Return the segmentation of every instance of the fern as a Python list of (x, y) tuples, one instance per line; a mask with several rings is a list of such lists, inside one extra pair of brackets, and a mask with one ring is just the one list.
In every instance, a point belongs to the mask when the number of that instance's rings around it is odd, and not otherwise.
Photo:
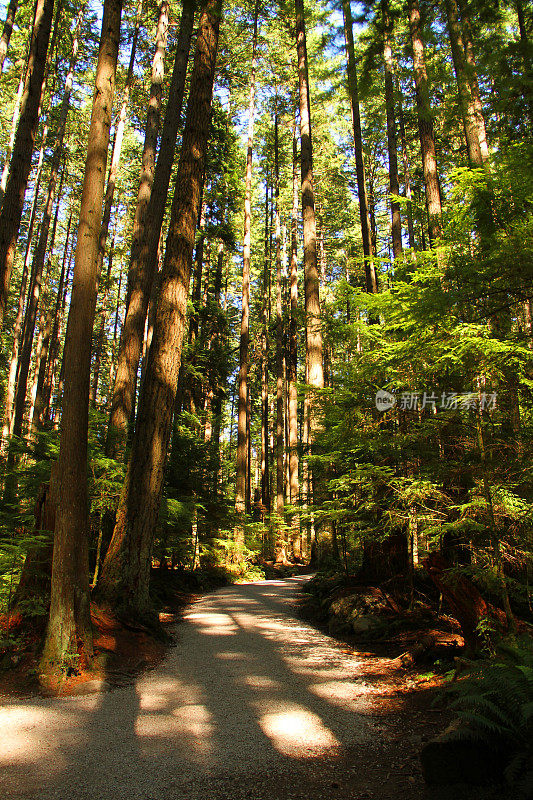
[(463, 725), (453, 736), (458, 739), (483, 741), (493, 746), (497, 746), (509, 753), (509, 762), (505, 772), (507, 781), (521, 794), (526, 793), (533, 782), (533, 648), (529, 642), (520, 644), (506, 644), (500, 647), (497, 661), (477, 667), (465, 678), (447, 689), (455, 696), (450, 705), (456, 712)]

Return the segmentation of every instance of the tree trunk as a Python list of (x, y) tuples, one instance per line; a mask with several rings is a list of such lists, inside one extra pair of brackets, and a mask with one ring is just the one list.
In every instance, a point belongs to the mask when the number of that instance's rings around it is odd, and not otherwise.
[(33, 36), (28, 64), (27, 79), (21, 102), (21, 112), (14, 143), (9, 176), (0, 214), (0, 328), (3, 327), (3, 320), (8, 297), (12, 270), (28, 180), (35, 138), (39, 117), (39, 107), (52, 21), (54, 0), (37, 0)]
[(3, 70), (3, 66), (14, 24), (18, 4), (18, 0), (11, 0), (8, 7), (7, 12), (6, 19), (0, 41), (0, 74)]
[(426, 192), (426, 202), (428, 211), (430, 240), (432, 245), (442, 235), (442, 210), (437, 168), (433, 126), (433, 119), (430, 102), (427, 72), (425, 63), (424, 46), (421, 28), (421, 21), (418, 0), (409, 0), (409, 17), (410, 31), (413, 53), (413, 64), (415, 83), (417, 115), (424, 177)]
[[(20, 437), (22, 432), (24, 408), (25, 404), (35, 328), (41, 293), (41, 286), (48, 240), (49, 224), (51, 220), (55, 195), (55, 185), (60, 165), (54, 161), (51, 167), (51, 174), (43, 219), (40, 227), (39, 238), (32, 263), (33, 287), (29, 298), (24, 327), (24, 335), (18, 375), (13, 424), (12, 428), (14, 436)], [(56, 204), (56, 214), (58, 213), (65, 170), (63, 166), (60, 186)]]
[(44, 382), (52, 324), (52, 305), (48, 303), (48, 293), (50, 289), (49, 278), (52, 267), (52, 258), (55, 241), (61, 194), (60, 188), (55, 214), (50, 241), (49, 253), (47, 261), (47, 275), (46, 288), (43, 292), (38, 339), (35, 351), (34, 377), (30, 394), (30, 408), (28, 420), (28, 440), (32, 432), (36, 432), (39, 426), (39, 415), (42, 409), (40, 406), (37, 410), (37, 416), (35, 416), (37, 396), (38, 392), (42, 397), (42, 390)]
[(91, 357), (91, 342), (96, 303), (96, 270), (100, 227), (115, 78), (118, 56), (122, 0), (105, 0), (96, 76), (80, 211), (72, 291), (64, 354), (64, 388), (59, 463), (59, 503), (55, 529), (50, 616), (41, 667), (44, 673), (56, 673), (62, 670), (73, 653), (90, 660), (93, 651), (89, 604), (87, 461), (88, 409)]
[(350, 0), (342, 0), (344, 23), (345, 41), (348, 64), (347, 72), (349, 93), (352, 112), (352, 119), (354, 140), (359, 209), (365, 264), (366, 290), (370, 293), (377, 293), (378, 289), (376, 272), (373, 260), (373, 255), (365, 171), (357, 75), (353, 34), (353, 23)]
[(474, 102), (471, 89), (466, 61), (464, 43), (458, 13), (456, 0), (444, 0), (452, 57), (459, 95), (459, 101), (464, 127), (470, 166), (474, 168), (482, 168), (484, 163), (482, 155)]
[(261, 497), (264, 517), (270, 513), (269, 451), (269, 420), (268, 375), (268, 337), (269, 253), (269, 183), (267, 174), (265, 181), (265, 214), (264, 247), (263, 286), (261, 352), (261, 404), (262, 408), (261, 419)]
[(105, 335), (105, 330), (107, 321), (109, 292), (113, 262), (115, 239), (114, 234), (113, 236), (108, 255), (108, 266), (104, 286), (98, 331), (96, 336), (93, 373), (93, 377), (89, 397), (89, 401), (92, 407), (96, 409), (96, 404), (102, 357), (104, 347)]
[(292, 517), (291, 531), (292, 545), (293, 552), (301, 551), (300, 517), (298, 505), (299, 501), (299, 484), (298, 425), (297, 378), (298, 282), (298, 182), (298, 162), (296, 128), (295, 118), (293, 133), (293, 184), (291, 226), (290, 294), (289, 352), (288, 357), (288, 406), (289, 428), (289, 488)]
[[(256, 0), (254, 12), (254, 20), (250, 82), (247, 153), (245, 181), (242, 298), (242, 311), (240, 331), (238, 393), (238, 416), (236, 474), (236, 490), (235, 509), (238, 516), (243, 518), (246, 508), (247, 447), (246, 442), (247, 420), (247, 396), (249, 357), (249, 311), (250, 289), (251, 227), (251, 199), (255, 98), (255, 77), (257, 52), (258, 0)], [(241, 550), (244, 544), (244, 530), (240, 519), (234, 532), (237, 551)]]
[(407, 150), (407, 143), (403, 110), (403, 106), (401, 88), (397, 84), (399, 125), (404, 173), (404, 185), (405, 197), (407, 201), (407, 210), (408, 230), (409, 246), (413, 251), (415, 248), (415, 242), (413, 218), (410, 170), (409, 158)]
[(395, 260), (401, 257), (403, 251), (401, 226), (400, 203), (394, 198), (399, 196), (399, 189), (395, 111), (394, 86), (394, 65), (392, 47), (393, 23), (388, 6), (388, 0), (383, 5), (384, 41), (385, 93), (385, 98), (387, 125), (387, 139), (389, 170), (389, 185), (392, 226), (392, 237), (393, 255)]
[(160, 506), (166, 457), (169, 443), (180, 363), (195, 235), (211, 118), (211, 109), (221, 7), (221, 0), (207, 0), (201, 15), (185, 125), (161, 277), (161, 286), (152, 341), (126, 476), (119, 504), (114, 532), (102, 569), (99, 585), (100, 594), (127, 614), (154, 621), (148, 592), (152, 541)]
[(138, 0), (136, 13), (136, 17), (128, 67), (119, 115), (116, 123), (108, 178), (104, 201), (103, 213), (99, 237), (99, 241), (97, 261), (97, 282), (99, 283), (101, 275), (105, 254), (118, 171), (127, 116), (130, 94), (134, 76), (134, 68), (139, 32), (142, 12), (143, 0)]
[(10, 359), (10, 365), (6, 390), (4, 421), (2, 433), (2, 447), (6, 444), (7, 440), (13, 429), (13, 410), (19, 363), (19, 355), (20, 347), (24, 334), (24, 309), (28, 279), (34, 225), (41, 178), (47, 127), (46, 126), (43, 135), (42, 145), (39, 156), (35, 180), (34, 195), (29, 223), (19, 297), (13, 335), (13, 342)]
[(279, 206), (279, 153), (278, 130), (278, 118), (276, 109), (274, 132), (274, 184), (275, 194), (274, 198), (275, 212), (276, 291), (276, 496), (277, 534), (278, 544), (276, 548), (276, 558), (284, 549), (283, 521), (285, 499), (284, 494), (284, 424), (283, 401), (283, 334), (282, 301), (281, 246), (280, 238), (281, 234)]
[(533, 74), (531, 45), (528, 36), (525, 22), (524, 9), (522, 0), (516, 0), (516, 7), (518, 19), (520, 38), (520, 45), (524, 69), (524, 76), (525, 80), (524, 95), (526, 100), (530, 127), (533, 131), (533, 98), (531, 95), (531, 89), (533, 85)]
[[(298, 64), (300, 120), (301, 156), (301, 182), (304, 250), (304, 279), (305, 297), (307, 382), (311, 388), (311, 393), (307, 398), (309, 421), (309, 443), (308, 452), (311, 452), (320, 428), (316, 398), (312, 392), (324, 388), (323, 355), (317, 250), (315, 203), (313, 171), (313, 155), (309, 95), (308, 68), (303, 0), (295, 0), (295, 28)], [(322, 526), (320, 555), (321, 559), (326, 558), (331, 554), (331, 533), (326, 526)], [(309, 482), (313, 481), (315, 499), (319, 504), (323, 498), (323, 482), (317, 471), (313, 476), (309, 475)]]
[(482, 160), (485, 164), (489, 159), (488, 143), (479, 86), (476, 69), (471, 27), (468, 17), (469, 10), (465, 9), (464, 0), (459, 0), (459, 6), (461, 14), (467, 72), (474, 109)]
[[(78, 16), (77, 24), (74, 35), (69, 69), (66, 79), (59, 117), (58, 126), (50, 168), (50, 175), (44, 209), (43, 217), (40, 227), (38, 240), (32, 263), (33, 289), (30, 297), (25, 321), (23, 342), (18, 375), (18, 379), (13, 426), (13, 432), (16, 436), (20, 436), (22, 427), (22, 417), (26, 394), (34, 332), (40, 295), (40, 286), (44, 267), (53, 208), (56, 192), (56, 185), (60, 167), (60, 163), (73, 83), (75, 66), (78, 52), (78, 39), (82, 16), (81, 11)], [(58, 208), (61, 196), (60, 186), (56, 208)], [(61, 185), (63, 181), (65, 168), (63, 168)]]
[(70, 213), (68, 221), (63, 254), (61, 271), (53, 317), (53, 325), (50, 338), (49, 357), (41, 395), (38, 387), (35, 405), (35, 413), (43, 424), (48, 417), (53, 381), (59, 353), (61, 321), (64, 311), (63, 306), (66, 287), (68, 283), (70, 268), (70, 260), (66, 271), (68, 249), (72, 217)]
[[(172, 77), (158, 156), (151, 187), (148, 173), (142, 188), (143, 204), (146, 203), (144, 214), (142, 208), (136, 214), (136, 226), (133, 233), (131, 257), (129, 271), (127, 308), (120, 341), (112, 398), (106, 452), (109, 457), (119, 458), (123, 455), (128, 435), (128, 427), (134, 403), (136, 378), (142, 347), (144, 328), (153, 281), (157, 272), (158, 258), (158, 247), (167, 198), (184, 95), (186, 74), (194, 19), (195, 0), (184, 0)], [(143, 160), (153, 158), (155, 151), (154, 133), (158, 130), (154, 98), (160, 90), (160, 64), (159, 59), (152, 74), (156, 85), (152, 88), (147, 127), (150, 131), (150, 138)]]

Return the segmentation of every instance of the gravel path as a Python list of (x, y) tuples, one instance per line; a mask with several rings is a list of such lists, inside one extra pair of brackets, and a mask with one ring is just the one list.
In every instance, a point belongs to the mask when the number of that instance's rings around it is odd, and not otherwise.
[(379, 738), (364, 684), (358, 676), (359, 661), (336, 643), (294, 617), (293, 603), (302, 577), (223, 588), (187, 608), (183, 623), (177, 629), (177, 643), (163, 663), (131, 685), (99, 694), (59, 699), (32, 698), (10, 701), (0, 709), (0, 797), (75, 800), (217, 800), (287, 798), (388, 797), (363, 791), (354, 795), (354, 784), (345, 781), (352, 765), (354, 775), (361, 772), (363, 756), (367, 770), (370, 741)]

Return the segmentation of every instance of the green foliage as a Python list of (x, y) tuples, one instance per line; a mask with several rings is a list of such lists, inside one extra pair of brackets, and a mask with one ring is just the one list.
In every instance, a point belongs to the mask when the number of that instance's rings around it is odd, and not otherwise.
[(508, 782), (527, 797), (533, 785), (533, 654), (531, 642), (528, 638), (519, 644), (500, 645), (497, 660), (477, 666), (467, 677), (450, 684), (448, 691), (452, 697), (450, 706), (457, 714), (462, 724), (458, 734), (462, 738), (479, 739), (503, 749), (509, 754), (506, 775)]

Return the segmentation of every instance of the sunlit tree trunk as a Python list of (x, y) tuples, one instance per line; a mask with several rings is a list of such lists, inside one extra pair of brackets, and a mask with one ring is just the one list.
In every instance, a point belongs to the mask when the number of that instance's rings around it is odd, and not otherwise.
[(155, 621), (148, 592), (152, 542), (160, 507), (165, 464), (170, 438), (184, 332), (196, 226), (200, 209), (201, 191), (211, 118), (211, 110), (221, 8), (221, 0), (208, 0), (202, 8), (185, 125), (161, 276), (161, 285), (152, 342), (138, 412), (126, 477), (119, 504), (114, 532), (102, 569), (99, 585), (100, 594), (127, 614)]
[[(324, 387), (323, 354), (317, 249), (315, 203), (313, 172), (313, 152), (311, 134), (307, 51), (303, 0), (295, 0), (295, 29), (298, 65), (301, 151), (301, 182), (304, 250), (304, 271), (306, 338), (307, 382), (311, 389), (311, 394), (307, 397), (309, 434), (308, 452), (312, 450), (320, 425), (316, 398), (314, 392)], [(332, 554), (332, 545), (331, 532), (327, 526), (323, 525), (320, 532), (320, 559), (326, 558)], [(319, 505), (324, 495), (321, 477), (317, 472), (308, 478), (313, 484), (315, 500)]]
[(107, 184), (104, 200), (103, 214), (99, 237), (97, 269), (97, 282), (100, 280), (105, 254), (118, 172), (127, 117), (130, 95), (134, 77), (134, 67), (142, 12), (143, 0), (138, 0), (136, 12), (136, 16), (128, 66), (120, 110), (115, 128), (111, 159)]
[[(16, 437), (20, 437), (22, 432), (24, 409), (26, 397), (37, 314), (41, 297), (42, 282), (48, 239), (49, 225), (52, 215), (55, 196), (55, 182), (59, 169), (59, 165), (56, 170), (52, 170), (44, 214), (41, 224), (38, 243), (36, 248), (32, 266), (33, 280), (33, 288), (29, 297), (24, 326), (24, 335), (19, 367), (12, 432)], [(65, 169), (63, 168), (56, 204), (56, 220), (60, 203)], [(49, 187), (53, 182), (53, 189)]]
[(468, 16), (470, 12), (465, 5), (464, 0), (460, 0), (459, 5), (461, 13), (462, 26), (465, 54), (466, 67), (474, 109), (482, 160), (485, 164), (489, 157), (488, 142), (479, 85), (476, 68), (471, 28)]
[(393, 24), (388, 7), (388, 0), (384, 4), (384, 46), (385, 88), (385, 98), (387, 125), (387, 139), (389, 170), (389, 185), (392, 226), (392, 241), (394, 260), (398, 259), (403, 253), (400, 207), (399, 201), (394, 198), (399, 196), (399, 189), (395, 109), (394, 86), (394, 64), (392, 48)]
[[(184, 95), (187, 66), (194, 19), (195, 0), (184, 0), (179, 29), (177, 47), (159, 151), (150, 190), (149, 166), (144, 173), (142, 196), (146, 206), (143, 217), (142, 209), (138, 212), (133, 233), (131, 258), (128, 279), (127, 308), (120, 341), (112, 396), (110, 420), (106, 445), (107, 456), (118, 458), (124, 454), (135, 395), (136, 376), (142, 349), (144, 328), (152, 287), (158, 264), (158, 247), (174, 157), (177, 134), (180, 121)], [(162, 75), (161, 44), (154, 60), (152, 88), (147, 127), (149, 133), (147, 149), (143, 156), (143, 163), (154, 159), (160, 102)]]
[(481, 149), (476, 112), (469, 79), (462, 33), (456, 0), (444, 0), (449, 38), (455, 74), (458, 88), (459, 100), (467, 144), (468, 156), (471, 167), (482, 167), (484, 163)]
[(418, 0), (408, 0), (410, 32), (413, 54), (413, 65), (415, 82), (417, 115), (424, 177), (426, 192), (426, 201), (428, 213), (430, 239), (432, 244), (439, 238), (442, 232), (442, 210), (436, 158), (433, 124), (433, 117), (431, 109), (427, 73), (425, 62), (424, 43), (422, 36), (421, 21)]
[(96, 304), (96, 270), (111, 116), (119, 45), (122, 0), (105, 0), (85, 169), (81, 199), (73, 282), (64, 353), (64, 392), (62, 406), (59, 466), (59, 501), (55, 527), (50, 614), (41, 667), (44, 673), (56, 673), (64, 668), (66, 658), (77, 653), (82, 660), (92, 658), (93, 648), (89, 605), (88, 521), (87, 472), (88, 406), (91, 358), (91, 342)]
[(376, 293), (378, 289), (375, 267), (372, 257), (373, 256), (365, 171), (358, 85), (353, 34), (353, 23), (350, 0), (342, 0), (344, 19), (344, 27), (348, 66), (347, 71), (348, 85), (352, 114), (358, 194), (359, 211), (365, 264), (366, 288), (368, 292)]
[[(60, 111), (57, 133), (50, 168), (50, 175), (38, 239), (32, 263), (33, 289), (29, 300), (25, 323), (24, 334), (18, 377), (13, 427), (13, 433), (18, 437), (21, 433), (23, 412), (26, 394), (35, 326), (40, 297), (40, 288), (48, 244), (48, 240), (60, 168), (60, 163), (74, 77), (74, 73), (78, 50), (78, 39), (81, 22), (80, 12), (74, 36), (69, 69), (66, 79)], [(61, 198), (61, 186), (58, 195), (57, 208)], [(61, 184), (64, 178), (65, 168), (63, 165)]]
[(113, 235), (108, 254), (108, 266), (106, 275), (104, 285), (98, 330), (96, 335), (95, 344), (94, 360), (92, 381), (90, 390), (89, 401), (92, 406), (96, 408), (96, 405), (100, 375), (102, 356), (104, 348), (105, 338), (105, 330), (107, 322), (108, 312), (108, 302), (113, 264), (115, 238)]
[(282, 301), (281, 235), (279, 207), (279, 153), (278, 130), (278, 116), (276, 110), (274, 130), (274, 198), (275, 232), (276, 280), (276, 517), (277, 533), (276, 560), (286, 560), (283, 529), (284, 519), (284, 429), (283, 396), (283, 334)]
[[(236, 471), (236, 492), (235, 507), (237, 515), (243, 516), (246, 509), (247, 441), (246, 443), (247, 425), (247, 397), (249, 358), (249, 317), (250, 283), (251, 233), (251, 200), (255, 99), (255, 77), (257, 52), (258, 4), (256, 0), (254, 12), (254, 21), (250, 78), (247, 154), (245, 180), (242, 298), (242, 311), (240, 332), (238, 392), (238, 417)], [(241, 550), (244, 543), (244, 530), (241, 519), (235, 530), (235, 539), (237, 551)]]
[(70, 213), (67, 225), (60, 278), (53, 317), (53, 325), (51, 334), (48, 363), (41, 398), (38, 389), (35, 405), (35, 413), (40, 415), (41, 423), (48, 418), (53, 383), (59, 355), (61, 323), (63, 317), (66, 298), (66, 289), (69, 280), (71, 253), (67, 269), (67, 261), (72, 215)]
[[(53, 317), (53, 306), (48, 300), (48, 294), (50, 290), (49, 276), (46, 282), (47, 286), (42, 298), (38, 339), (35, 352), (34, 376), (30, 396), (30, 408), (28, 420), (28, 439), (31, 432), (35, 433), (39, 427), (43, 388), (51, 334)], [(52, 266), (52, 258), (54, 249), (58, 218), (61, 193), (60, 188), (54, 219), (50, 241), (47, 263), (47, 273), (50, 277)], [(39, 393), (39, 406), (36, 413), (36, 405)]]
[(18, 4), (18, 0), (11, 0), (8, 7), (2, 35), (0, 39), (0, 72), (2, 72), (4, 62), (8, 49), (9, 43), (13, 28)]
[(269, 409), (268, 386), (268, 336), (269, 284), (269, 182), (268, 175), (265, 179), (265, 214), (264, 247), (263, 288), (262, 317), (261, 352), (261, 404), (262, 408), (261, 419), (261, 491), (262, 505), (266, 510), (266, 514), (270, 513), (269, 450)]
[(524, 9), (522, 0), (516, 0), (516, 7), (519, 25), (520, 41), (520, 45), (524, 70), (524, 74), (526, 90), (524, 93), (526, 99), (530, 126), (533, 131), (533, 98), (531, 95), (531, 88), (533, 85), (532, 50), (525, 22)]
[(28, 63), (27, 78), (20, 105), (21, 112), (14, 143), (8, 180), (0, 214), (0, 328), (3, 327), (3, 320), (9, 292), (11, 275), (29, 175), (35, 138), (39, 117), (39, 107), (52, 21), (54, 0), (37, 0), (32, 43)]
[(298, 162), (296, 128), (296, 118), (294, 122), (292, 148), (292, 161), (293, 165), (292, 180), (291, 246), (290, 271), (290, 312), (288, 366), (287, 372), (288, 382), (289, 449), (289, 481), (290, 501), (292, 508), (292, 521), (291, 528), (292, 548), (295, 555), (302, 554), (300, 527), (299, 498), (299, 467), (298, 444), (297, 358), (298, 304), (298, 195), (299, 191), (298, 178)]
[(413, 222), (412, 201), (411, 182), (409, 156), (407, 150), (407, 142), (403, 109), (402, 95), (400, 87), (398, 85), (398, 103), (399, 125), (404, 173), (404, 183), (405, 197), (407, 201), (407, 212), (408, 230), (409, 246), (413, 251), (415, 247), (414, 225)]

